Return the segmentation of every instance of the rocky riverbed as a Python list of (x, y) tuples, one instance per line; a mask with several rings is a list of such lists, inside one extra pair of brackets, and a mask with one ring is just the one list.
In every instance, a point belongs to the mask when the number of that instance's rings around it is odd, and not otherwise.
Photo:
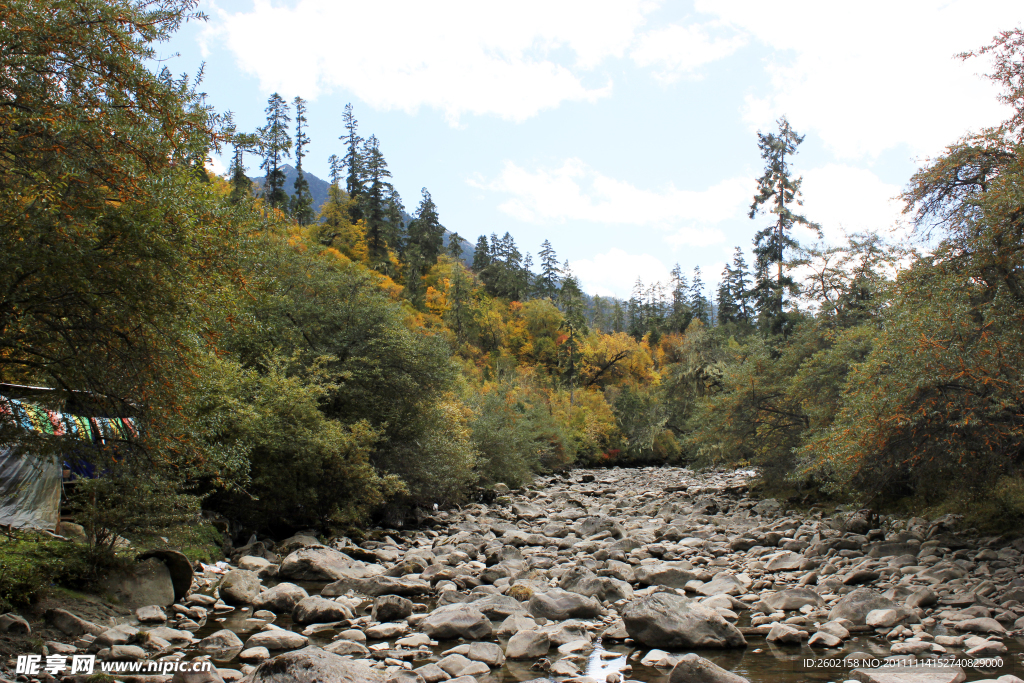
[[(65, 610), (50, 609), (43, 624), (15, 623), (14, 617), (0, 617), (0, 631), (38, 630), (49, 635), (48, 653), (96, 653), (99, 659), (154, 661), (207, 658), (217, 666), (211, 673), (136, 676), (134, 680), (197, 683), (238, 680), (262, 682), (364, 681), (374, 683), (558, 681), (713, 683), (852, 680), (867, 683), (949, 683), (986, 680), (1020, 683), (1024, 597), (1023, 543), (998, 538), (980, 539), (954, 533), (955, 520), (880, 520), (871, 513), (816, 509), (803, 514), (748, 495), (748, 471), (697, 473), (677, 468), (591, 470), (539, 479), (524, 491), (500, 491), (494, 503), (437, 513), (417, 530), (381, 530), (376, 540), (356, 544), (344, 538), (325, 543), (301, 534), (279, 543), (257, 542), (233, 551), (230, 567), (201, 571), (173, 605), (141, 605), (129, 617), (107, 623), (90, 622)], [(16, 674), (11, 660), (6, 675), (21, 680), (51, 680)]]

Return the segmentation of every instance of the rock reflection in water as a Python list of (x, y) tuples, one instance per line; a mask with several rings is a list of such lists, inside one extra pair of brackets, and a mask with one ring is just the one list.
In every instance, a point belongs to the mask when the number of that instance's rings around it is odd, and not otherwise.
[(606, 651), (598, 641), (588, 661), (585, 675), (598, 681), (604, 683), (610, 674), (617, 674), (615, 680), (622, 680), (621, 673), (627, 666), (627, 655)]

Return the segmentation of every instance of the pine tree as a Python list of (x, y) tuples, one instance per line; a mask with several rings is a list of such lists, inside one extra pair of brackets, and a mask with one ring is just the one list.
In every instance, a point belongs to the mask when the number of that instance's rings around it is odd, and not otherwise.
[(362, 143), (363, 139), (357, 134), (358, 122), (354, 116), (352, 104), (348, 102), (344, 109), (343, 120), (346, 133), (338, 138), (345, 143), (346, 150), (337, 169), (339, 177), (342, 170), (347, 171), (345, 189), (350, 197), (357, 200), (352, 217), (353, 222), (364, 218), (360, 204), (364, 188), (365, 166)]
[(668, 329), (674, 332), (684, 332), (693, 316), (688, 297), (688, 280), (682, 273), (680, 265), (676, 263), (670, 273), (671, 277), (671, 308), (668, 318)]
[(616, 299), (613, 306), (611, 326), (614, 333), (622, 333), (625, 329), (624, 312), (620, 301)]
[(475, 246), (473, 257), (472, 268), (477, 274), (481, 274), (490, 264), (490, 247), (486, 235), (479, 236)]
[(538, 296), (542, 298), (554, 299), (558, 292), (560, 285), (562, 272), (559, 266), (556, 254), (549, 240), (545, 240), (539, 253), (541, 272), (537, 281)]
[(463, 238), (455, 232), (452, 232), (449, 237), (449, 241), (447, 249), (447, 254), (457, 261), (461, 261), (464, 250), (462, 243)]
[(423, 261), (424, 268), (428, 270), (436, 263), (443, 250), (444, 227), (440, 224), (437, 208), (428, 190), (424, 186), (421, 190), (421, 201), (417, 209), (415, 218), (410, 222), (408, 229), (409, 243), (417, 246)]
[(718, 285), (716, 298), (717, 300), (717, 316), (719, 324), (723, 325), (737, 321), (738, 317), (738, 306), (730, 284), (730, 279), (731, 270), (727, 264), (722, 273), (722, 279)]
[(731, 296), (736, 307), (735, 316), (735, 322), (750, 323), (752, 319), (752, 296), (750, 288), (750, 277), (742, 250), (738, 245), (734, 250), (732, 267), (726, 266), (727, 275), (727, 282)]
[(301, 227), (308, 225), (314, 220), (313, 201), (310, 191), (308, 182), (305, 178), (302, 166), (302, 160), (305, 155), (305, 147), (311, 142), (305, 132), (306, 118), (306, 102), (298, 95), (294, 99), (296, 129), (295, 138), (296, 178), (294, 182), (294, 190), (291, 200), (291, 213)]
[(268, 104), (265, 110), (267, 117), (267, 124), (258, 130), (263, 158), (260, 168), (266, 172), (264, 193), (270, 208), (287, 208), (288, 196), (284, 189), (285, 174), (281, 167), (284, 158), (289, 157), (292, 144), (287, 128), (290, 121), (289, 106), (278, 93), (273, 93), (268, 100)]
[(247, 177), (244, 157), (244, 153), (255, 153), (259, 151), (259, 139), (257, 135), (250, 133), (238, 133), (235, 125), (232, 112), (227, 112), (224, 129), (229, 141), (233, 148), (233, 153), (229, 168), (230, 183), (232, 188), (229, 198), (230, 203), (236, 203), (245, 197), (252, 195), (252, 181)]
[(335, 154), (333, 154), (328, 158), (329, 180), (332, 185), (338, 185), (340, 181), (343, 169), (342, 159)]
[(365, 142), (362, 155), (365, 161), (366, 178), (369, 185), (364, 194), (359, 196), (363, 217), (366, 222), (369, 267), (378, 270), (388, 270), (388, 246), (386, 236), (388, 228), (387, 199), (392, 189), (387, 179), (391, 177), (385, 160), (379, 149), (379, 141), (372, 135)]
[[(759, 148), (765, 163), (765, 173), (758, 180), (758, 191), (750, 207), (749, 216), (752, 220), (759, 212), (767, 212), (775, 215), (774, 223), (757, 232), (754, 242), (758, 280), (756, 287), (760, 310), (767, 327), (774, 332), (785, 332), (786, 326), (783, 310), (785, 293), (794, 294), (798, 291), (795, 281), (784, 272), (786, 253), (800, 246), (792, 234), (793, 226), (802, 225), (815, 230), (821, 235), (820, 227), (792, 210), (793, 205), (801, 205), (800, 194), (801, 178), (792, 179), (787, 157), (794, 154), (804, 138), (793, 131), (786, 117), (778, 120), (779, 132), (765, 135), (758, 131)], [(774, 266), (774, 280), (771, 271)]]
[(689, 303), (692, 313), (693, 318), (700, 320), (707, 325), (710, 321), (710, 306), (704, 292), (704, 284), (702, 279), (700, 267), (696, 266), (693, 273), (693, 278), (690, 287)]
[(389, 248), (394, 250), (401, 259), (404, 255), (408, 240), (404, 218), (405, 207), (399, 194), (392, 185), (388, 183), (388, 193), (385, 200), (386, 204), (385, 215), (386, 221), (385, 240)]

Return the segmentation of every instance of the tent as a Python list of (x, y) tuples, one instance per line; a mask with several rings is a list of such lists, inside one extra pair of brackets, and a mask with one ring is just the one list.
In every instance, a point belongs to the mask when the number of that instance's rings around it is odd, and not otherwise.
[(73, 444), (82, 446), (127, 440), (138, 434), (132, 417), (87, 417), (54, 410), (26, 400), (0, 395), (0, 419), (22, 432), (63, 438), (67, 444), (60, 456), (32, 453), (30, 446), (18, 442), (0, 445), (0, 525), (22, 528), (36, 528), (56, 531), (60, 518), (60, 503), (65, 469), (71, 476), (95, 477), (95, 469)]

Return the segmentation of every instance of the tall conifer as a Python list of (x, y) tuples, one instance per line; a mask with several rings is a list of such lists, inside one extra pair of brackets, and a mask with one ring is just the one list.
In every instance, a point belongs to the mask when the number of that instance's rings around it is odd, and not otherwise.
[(281, 168), (284, 158), (290, 156), (292, 141), (288, 133), (288, 124), (291, 120), (289, 106), (278, 93), (273, 93), (268, 100), (268, 104), (265, 110), (267, 117), (266, 125), (258, 130), (263, 158), (260, 168), (265, 171), (264, 195), (270, 208), (287, 208), (288, 196), (284, 189), (285, 173)]
[(295, 136), (296, 178), (294, 182), (294, 190), (291, 200), (291, 213), (301, 227), (308, 225), (314, 220), (313, 202), (308, 183), (304, 175), (302, 160), (305, 155), (305, 147), (311, 142), (305, 131), (307, 121), (306, 116), (306, 102), (297, 95), (294, 99), (296, 129)]

